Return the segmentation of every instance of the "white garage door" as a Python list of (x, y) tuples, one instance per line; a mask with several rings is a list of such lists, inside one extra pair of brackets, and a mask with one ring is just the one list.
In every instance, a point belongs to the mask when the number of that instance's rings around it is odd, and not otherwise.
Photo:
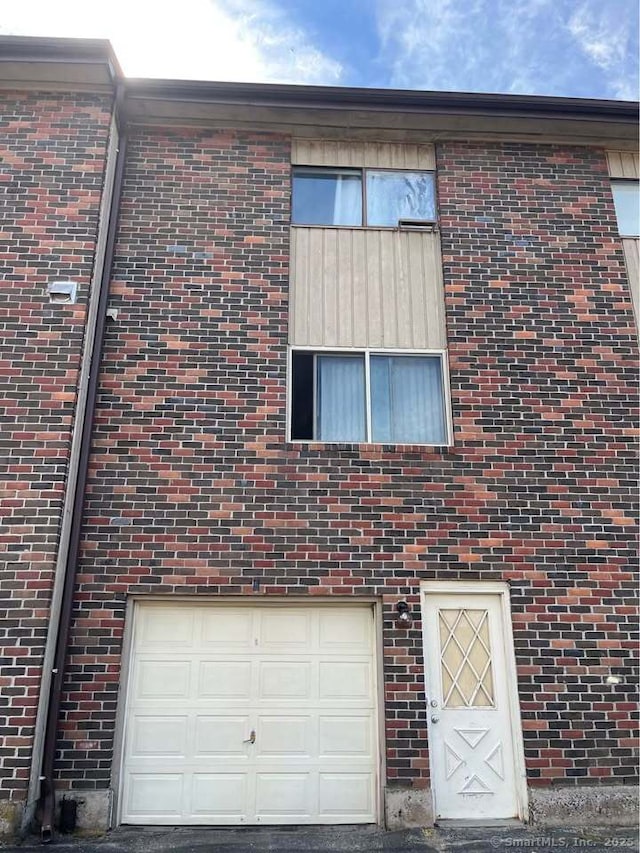
[(128, 824), (282, 824), (363, 823), (376, 821), (377, 761), (373, 612), (371, 607), (178, 605), (137, 604), (125, 728), (121, 821)]

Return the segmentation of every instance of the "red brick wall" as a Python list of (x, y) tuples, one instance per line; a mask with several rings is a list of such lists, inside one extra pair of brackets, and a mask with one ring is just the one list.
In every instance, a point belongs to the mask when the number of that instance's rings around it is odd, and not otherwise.
[[(87, 297), (93, 259), (110, 110), (107, 99), (90, 95), (11, 94), (0, 96), (0, 179), (3, 197), (0, 242), (0, 452), (2, 570), (0, 589), (0, 797), (22, 796), (28, 775), (33, 729), (68, 458)], [(76, 305), (50, 305), (46, 290), (47, 282), (68, 279), (79, 282), (79, 299)]]
[[(119, 316), (107, 333), (58, 765), (61, 780), (76, 788), (106, 788), (110, 777), (126, 594), (380, 596), (385, 604), (384, 649), (388, 781), (428, 785), (428, 762), (420, 622), (401, 632), (393, 622), (393, 604), (402, 596), (417, 610), (420, 579), (510, 580), (528, 775), (531, 784), (628, 779), (635, 772), (630, 750), (632, 653), (634, 452), (630, 443), (636, 355), (632, 315), (602, 152), (546, 146), (441, 145), (438, 156), (455, 447), (446, 449), (289, 445), (285, 443), (289, 149), (287, 139), (243, 131), (138, 131), (131, 143), (112, 292)], [(619, 687), (604, 684), (610, 669), (626, 678)]]
[[(632, 750), (637, 645), (636, 586), (636, 424), (637, 340), (627, 279), (603, 151), (552, 146), (447, 144), (439, 147), (438, 166), (454, 419), (468, 485), (462, 503), (463, 521), (453, 533), (457, 554), (483, 572), (491, 566), (510, 581), (527, 772), (530, 784), (572, 780), (622, 781), (636, 773)], [(614, 687), (604, 683), (610, 672), (622, 675), (625, 683)]]

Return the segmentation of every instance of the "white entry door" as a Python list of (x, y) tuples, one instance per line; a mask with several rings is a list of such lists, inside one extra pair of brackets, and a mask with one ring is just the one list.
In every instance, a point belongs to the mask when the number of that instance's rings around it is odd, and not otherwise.
[(375, 822), (377, 813), (377, 752), (373, 612), (371, 606), (257, 606), (145, 603), (136, 606), (125, 727), (121, 798), (121, 822), (139, 824), (294, 824)]
[(500, 594), (451, 594), (425, 592), (423, 602), (423, 615), (431, 775), (436, 819), (490, 820), (522, 817), (522, 808), (518, 793), (519, 783), (514, 752), (514, 727), (505, 643), (507, 631), (504, 621)]

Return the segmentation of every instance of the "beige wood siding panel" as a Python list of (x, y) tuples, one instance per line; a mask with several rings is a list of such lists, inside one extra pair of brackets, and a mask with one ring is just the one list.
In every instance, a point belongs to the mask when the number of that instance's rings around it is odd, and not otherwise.
[(388, 168), (412, 170), (435, 170), (435, 150), (432, 144), (404, 144), (384, 142), (344, 142), (332, 140), (294, 139), (292, 143), (292, 164), (312, 166)]
[(623, 245), (626, 262), (628, 276), (636, 319), (640, 323), (640, 240), (637, 238), (623, 238)]
[(433, 311), (437, 300), (429, 300), (426, 288), (420, 286), (420, 282), (437, 281), (436, 264), (433, 263), (435, 252), (425, 253), (417, 240), (407, 244), (407, 255), (406, 273), (409, 280), (409, 291), (411, 300), (409, 318), (411, 325), (411, 334), (414, 339), (418, 339), (422, 333), (422, 321), (426, 322), (426, 337), (430, 340), (438, 339), (438, 329), (434, 325)]
[(400, 240), (394, 240), (388, 248), (388, 254), (392, 259), (395, 269), (396, 286), (395, 291), (395, 303), (392, 310), (396, 320), (396, 340), (414, 340), (412, 329), (412, 315), (414, 298), (410, 288), (411, 282), (411, 270), (409, 261), (410, 247), (405, 245)]
[(384, 309), (382, 259), (382, 250), (380, 232), (362, 231), (364, 238), (364, 264), (362, 268), (362, 273), (356, 273), (362, 276), (366, 293), (367, 313), (362, 316), (360, 325), (365, 327), (366, 331), (365, 337), (369, 341), (376, 342), (372, 345), (381, 346), (384, 339)]
[(440, 245), (438, 235), (434, 233), (338, 228), (316, 228), (294, 227), (292, 231), (292, 262), (290, 286), (290, 343), (297, 346), (384, 347), (415, 349), (444, 349), (446, 342)]
[[(387, 232), (378, 232), (376, 236), (379, 241), (378, 245), (380, 262), (380, 280), (379, 284), (382, 304), (382, 340), (373, 342), (373, 346), (393, 347), (399, 339), (397, 311), (398, 299), (398, 284), (397, 279), (399, 271), (397, 267), (397, 263), (393, 249), (389, 244)], [(369, 344), (368, 328), (364, 327), (360, 331)], [(404, 305), (402, 310), (409, 310), (408, 306)]]
[(640, 154), (635, 152), (619, 151), (607, 151), (607, 157), (609, 172), (611, 178), (615, 178), (640, 179)]
[(370, 312), (375, 309), (375, 299), (369, 292), (368, 284), (369, 276), (368, 251), (366, 242), (360, 239), (352, 240), (353, 253), (350, 274), (352, 283), (350, 288), (351, 298), (353, 308), (351, 316), (351, 336), (355, 341), (357, 325), (363, 321), (358, 318), (364, 318), (370, 316)]

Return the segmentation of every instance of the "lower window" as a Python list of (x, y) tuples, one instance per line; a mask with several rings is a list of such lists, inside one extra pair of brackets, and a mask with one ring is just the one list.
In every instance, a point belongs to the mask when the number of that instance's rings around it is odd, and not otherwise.
[(360, 442), (447, 445), (447, 425), (443, 373), (443, 356), (439, 354), (398, 354), (386, 352), (317, 352), (296, 349), (292, 354), (292, 391), (291, 434), (292, 440), (313, 440), (331, 442)]

